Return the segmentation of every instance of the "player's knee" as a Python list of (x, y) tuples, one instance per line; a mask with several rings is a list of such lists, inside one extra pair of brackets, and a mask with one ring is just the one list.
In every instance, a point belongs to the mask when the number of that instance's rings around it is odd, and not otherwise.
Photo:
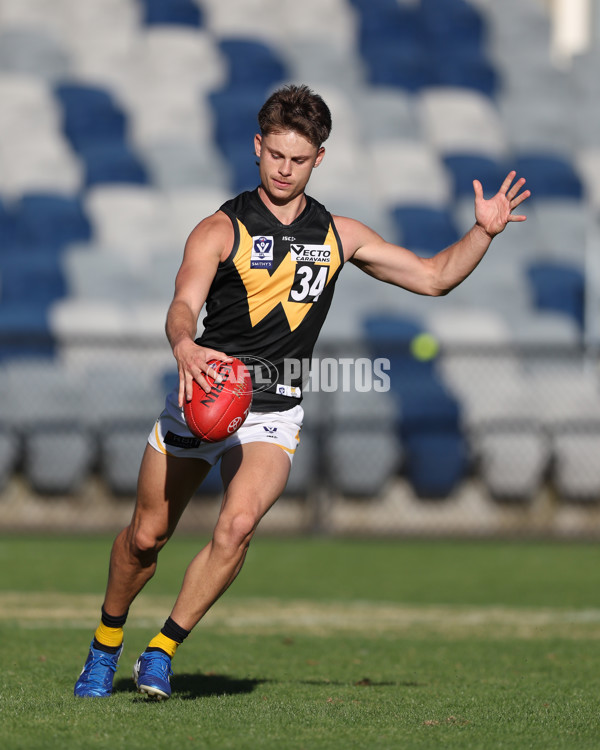
[(160, 550), (166, 543), (167, 539), (166, 535), (159, 535), (150, 529), (141, 527), (137, 529), (131, 537), (130, 548), (132, 555), (143, 561), (150, 562), (155, 560)]
[(215, 530), (214, 538), (214, 542), (225, 550), (235, 551), (247, 547), (254, 533), (257, 524), (257, 520), (253, 514), (246, 512), (238, 512), (221, 518)]

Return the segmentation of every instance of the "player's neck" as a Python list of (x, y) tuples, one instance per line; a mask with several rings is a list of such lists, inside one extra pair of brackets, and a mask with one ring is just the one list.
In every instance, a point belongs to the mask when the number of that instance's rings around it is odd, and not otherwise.
[(271, 213), (276, 217), (278, 221), (285, 225), (290, 225), (297, 219), (304, 210), (306, 206), (306, 200), (304, 192), (286, 201), (278, 202), (274, 201), (265, 189), (261, 185), (258, 190), (259, 197)]

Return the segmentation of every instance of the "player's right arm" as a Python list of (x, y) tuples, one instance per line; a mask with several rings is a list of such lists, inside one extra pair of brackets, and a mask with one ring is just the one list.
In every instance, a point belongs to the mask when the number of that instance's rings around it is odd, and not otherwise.
[(183, 259), (175, 280), (175, 292), (166, 317), (166, 333), (178, 366), (179, 378), (179, 405), (183, 406), (185, 400), (191, 400), (194, 379), (206, 391), (211, 390), (204, 374), (216, 377), (217, 373), (206, 363), (211, 359), (230, 360), (225, 353), (198, 346), (195, 341), (199, 315), (206, 300), (219, 264), (230, 253), (234, 239), (233, 229), (230, 219), (219, 211), (198, 224), (191, 233), (185, 246)]

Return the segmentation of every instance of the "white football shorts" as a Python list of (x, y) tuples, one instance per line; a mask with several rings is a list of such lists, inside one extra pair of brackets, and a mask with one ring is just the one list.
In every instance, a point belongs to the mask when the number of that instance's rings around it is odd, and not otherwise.
[(241, 428), (232, 435), (221, 441), (214, 443), (204, 442), (193, 434), (187, 426), (182, 408), (178, 404), (178, 388), (169, 393), (166, 399), (165, 408), (157, 420), (148, 438), (148, 442), (154, 449), (167, 455), (202, 459), (212, 466), (232, 447), (251, 442), (264, 442), (276, 445), (288, 455), (291, 462), (299, 442), (304, 413), (302, 407), (298, 405), (287, 411), (262, 413), (251, 411)]

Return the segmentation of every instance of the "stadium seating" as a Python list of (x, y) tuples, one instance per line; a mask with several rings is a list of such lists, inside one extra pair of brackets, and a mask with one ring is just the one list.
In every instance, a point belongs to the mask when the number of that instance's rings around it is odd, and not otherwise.
[(92, 236), (92, 229), (79, 196), (69, 196), (53, 193), (28, 193), (23, 195), (14, 209), (14, 237), (16, 244), (26, 252), (59, 252), (71, 243), (89, 241)]
[(578, 268), (567, 263), (549, 262), (539, 262), (528, 265), (528, 276), (533, 287), (535, 304), (538, 308), (559, 311), (571, 317), (583, 328), (584, 322), (584, 299), (585, 285), (583, 272)]
[(111, 142), (122, 142), (126, 134), (126, 118), (121, 108), (115, 101), (110, 92), (100, 87), (65, 83), (61, 83), (55, 87), (55, 95), (63, 110), (63, 120), (64, 132), (75, 149), (79, 151), (91, 144)]
[(451, 215), (447, 209), (437, 208), (426, 206), (401, 205), (392, 209), (392, 215), (397, 223), (399, 234), (402, 238), (403, 244), (420, 255), (431, 256), (458, 240), (459, 236)]
[[(584, 287), (589, 283), (600, 200), (600, 115), (596, 51), (580, 56), (570, 68), (553, 66), (549, 52), (551, 31), (544, 4), (531, 0), (504, 0), (500, 3), (465, 0), (307, 0), (299, 17), (294, 0), (265, 3), (242, 0), (63, 0), (57, 3), (0, 2), (0, 452), (0, 489), (18, 467), (38, 493), (75, 493), (92, 470), (92, 455), (100, 447), (102, 476), (115, 493), (132, 494), (148, 426), (162, 406), (164, 353), (151, 363), (142, 386), (122, 384), (132, 375), (118, 369), (92, 376), (107, 350), (94, 346), (94, 336), (163, 336), (164, 316), (185, 241), (194, 225), (236, 191), (255, 187), (258, 178), (253, 147), (257, 110), (273, 87), (285, 81), (305, 81), (322, 93), (332, 108), (334, 127), (323, 168), (315, 171), (309, 192), (335, 212), (359, 218), (386, 237), (427, 257), (450, 243), (474, 224), (472, 179), (479, 179), (489, 197), (512, 167), (525, 177), (534, 197), (523, 206), (529, 221), (500, 234), (474, 276), (441, 301), (420, 297), (375, 281), (349, 267), (343, 271), (321, 341), (338, 351), (347, 341), (391, 362), (391, 399), (332, 398), (330, 431), (318, 409), (295, 462), (287, 493), (305, 496), (326, 456), (331, 466), (330, 486), (342, 495), (380, 496), (401, 472), (419, 497), (448, 497), (475, 472), (494, 499), (530, 501), (548, 481), (562, 498), (575, 502), (600, 500), (596, 432), (597, 380), (577, 373), (538, 372), (532, 353), (540, 346), (574, 353), (590, 335), (584, 311)], [(69, 377), (74, 343), (89, 340), (85, 353), (98, 398), (84, 417), (59, 423), (55, 407), (68, 408), (58, 390), (46, 413), (49, 426), (24, 438), (22, 425), (14, 431), (15, 407), (3, 389), (2, 373), (22, 358), (33, 359), (50, 394), (57, 371)], [(431, 359), (416, 359), (410, 347), (416, 335), (431, 332), (441, 348)], [(218, 472), (211, 472), (205, 492), (219, 490)], [(378, 430), (366, 425), (375, 416)]]

